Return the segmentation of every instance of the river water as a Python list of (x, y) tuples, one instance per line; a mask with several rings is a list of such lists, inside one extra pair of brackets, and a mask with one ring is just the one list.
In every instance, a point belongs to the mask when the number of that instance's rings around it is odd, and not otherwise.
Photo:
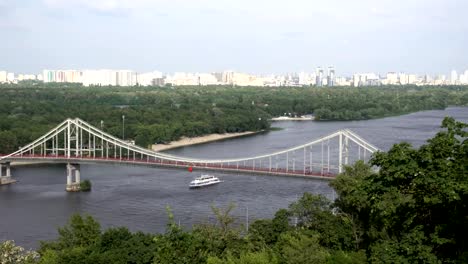
[[(68, 193), (64, 191), (66, 180), (65, 165), (34, 165), (14, 168), (12, 172), (18, 183), (10, 186), (0, 186), (0, 240), (13, 239), (18, 244), (27, 248), (36, 248), (41, 240), (48, 240), (57, 238), (57, 227), (64, 226), (72, 213), (87, 213), (98, 219), (103, 227), (128, 226), (132, 231), (157, 232), (164, 232), (167, 224), (166, 206), (171, 206), (177, 223), (187, 228), (195, 224), (215, 220), (210, 210), (212, 205), (225, 207), (231, 202), (237, 205), (233, 213), (238, 219), (238, 223), (245, 223), (248, 219), (272, 217), (278, 209), (285, 208), (305, 192), (325, 195), (331, 199), (333, 194), (326, 181), (287, 177), (228, 174), (216, 173), (225, 182), (215, 186), (193, 190), (188, 190), (188, 184), (193, 177), (199, 176), (202, 171), (187, 172), (183, 170), (139, 167), (130, 167), (106, 165), (81, 165), (82, 178), (89, 179), (93, 182), (93, 190), (88, 193)], [(406, 141), (418, 147), (438, 131), (442, 120), (446, 116), (451, 116), (463, 122), (468, 122), (468, 108), (452, 107), (445, 110), (419, 112), (403, 116), (363, 121), (331, 122), (281, 121), (272, 125), (283, 129), (251, 136), (174, 149), (166, 152), (173, 154), (201, 158), (220, 158), (252, 156), (276, 151), (305, 143), (343, 128), (348, 128), (383, 150), (387, 150), (395, 143)]]

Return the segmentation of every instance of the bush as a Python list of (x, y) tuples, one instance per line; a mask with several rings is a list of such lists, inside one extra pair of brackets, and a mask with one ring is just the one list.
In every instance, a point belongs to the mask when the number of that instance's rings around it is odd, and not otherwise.
[(81, 191), (86, 191), (84, 192), (91, 191), (92, 185), (90, 181), (91, 180), (85, 180), (80, 183), (80, 187)]

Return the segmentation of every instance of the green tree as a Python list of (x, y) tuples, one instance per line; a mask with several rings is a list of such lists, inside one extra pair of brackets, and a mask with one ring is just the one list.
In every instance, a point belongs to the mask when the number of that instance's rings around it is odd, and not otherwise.
[(375, 154), (370, 164), (379, 168), (379, 172), (373, 173), (360, 162), (352, 168), (346, 168), (345, 173), (339, 176), (332, 184), (339, 195), (336, 205), (353, 223), (356, 244), (367, 250), (372, 261), (383, 263), (406, 262), (424, 262), (428, 263), (462, 261), (466, 260), (468, 246), (465, 239), (468, 234), (468, 139), (467, 125), (450, 118), (445, 118), (442, 124), (444, 130), (440, 132), (425, 145), (416, 150), (406, 143), (397, 144), (388, 151)]
[(290, 264), (313, 264), (326, 263), (330, 255), (327, 249), (322, 247), (319, 242), (319, 235), (315, 233), (311, 232), (294, 232), (292, 233), (285, 233), (281, 235), (277, 245), (277, 250), (280, 254), (282, 263)]
[(83, 217), (78, 214), (73, 214), (70, 219), (68, 225), (58, 229), (59, 237), (57, 242), (41, 242), (41, 244), (39, 252), (42, 254), (46, 249), (60, 250), (68, 248), (77, 247), (86, 247), (92, 245), (98, 241), (101, 235), (100, 224), (89, 215)]
[(29, 264), (38, 263), (39, 255), (36, 251), (27, 251), (23, 248), (15, 245), (14, 241), (8, 240), (0, 243), (0, 263), (5, 264)]

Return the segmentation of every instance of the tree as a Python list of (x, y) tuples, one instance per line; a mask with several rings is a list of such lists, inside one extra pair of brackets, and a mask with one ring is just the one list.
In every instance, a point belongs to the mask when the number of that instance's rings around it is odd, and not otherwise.
[(207, 261), (208, 264), (275, 264), (279, 262), (276, 256), (271, 252), (265, 250), (257, 252), (244, 252), (238, 257), (229, 254), (225, 259), (221, 259), (217, 257), (209, 257)]
[(292, 203), (289, 207), (290, 215), (296, 218), (298, 226), (301, 228), (315, 231), (320, 234), (319, 239), (322, 246), (338, 250), (346, 250), (352, 248), (352, 236), (350, 224), (346, 219), (337, 214), (333, 213), (330, 201), (322, 195), (313, 195), (309, 193), (305, 193), (297, 202)]
[(360, 248), (367, 249), (372, 261), (383, 263), (398, 262), (428, 262), (426, 263), (465, 261), (468, 255), (468, 245), (465, 239), (468, 235), (468, 133), (466, 129), (468, 125), (446, 117), (442, 123), (444, 130), (440, 132), (425, 145), (416, 150), (406, 143), (396, 144), (387, 153), (379, 152), (371, 159), (371, 165), (381, 168), (377, 173), (371, 173), (370, 168), (360, 163), (355, 164), (353, 168), (349, 168), (332, 183), (340, 197), (335, 204), (353, 222), (356, 243)]
[(38, 251), (42, 254), (46, 249), (60, 250), (68, 248), (77, 247), (86, 247), (92, 245), (97, 242), (100, 237), (101, 233), (100, 228), (100, 224), (90, 216), (88, 215), (84, 217), (78, 214), (73, 214), (70, 219), (68, 225), (58, 229), (59, 237), (56, 242), (41, 242), (40, 250)]
[(23, 248), (15, 245), (14, 241), (8, 240), (0, 243), (0, 264), (15, 264), (19, 263), (24, 264), (29, 264), (38, 263), (39, 255), (36, 251), (27, 251)]
[(319, 240), (319, 235), (313, 232), (309, 233), (299, 232), (293, 232), (291, 233), (285, 233), (281, 235), (277, 245), (277, 250), (281, 257), (282, 263), (301, 264), (313, 264), (326, 263), (328, 258), (330, 255), (328, 251), (320, 245)]

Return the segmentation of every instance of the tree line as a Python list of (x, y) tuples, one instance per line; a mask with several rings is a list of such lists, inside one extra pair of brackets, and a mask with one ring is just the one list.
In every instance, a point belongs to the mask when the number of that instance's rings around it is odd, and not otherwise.
[(449, 105), (468, 105), (468, 86), (426, 87), (369, 87), (363, 88), (269, 87), (192, 86), (184, 87), (84, 87), (79, 84), (48, 84), (33, 82), (25, 82), (18, 84), (0, 84), (0, 153), (9, 153), (34, 140), (67, 118), (78, 117), (98, 127), (103, 123), (103, 129), (114, 136), (123, 137), (123, 116), (125, 116), (125, 138), (135, 140), (137, 144), (146, 147), (151, 144), (168, 142), (185, 136), (191, 137), (214, 133), (222, 133), (267, 130), (272, 126), (268, 120), (273, 116), (314, 114), (317, 120), (361, 120), (433, 109), (443, 109)]
[[(57, 240), (42, 242), (38, 252), (22, 252), (14, 251), (10, 242), (5, 242), (0, 248), (0, 256), (10, 254), (31, 261), (23, 263), (165, 263), (181, 264), (186, 263), (331, 263), (468, 263), (468, 166), (468, 125), (447, 117), (442, 124), (443, 130), (417, 150), (406, 143), (395, 144), (388, 152), (377, 152), (368, 164), (360, 162), (346, 168), (330, 185), (338, 193), (338, 199), (331, 201), (322, 196), (307, 193), (287, 208), (279, 210), (272, 219), (260, 219), (255, 221), (248, 230), (235, 224), (235, 219), (230, 215), (233, 205), (223, 208), (211, 208), (217, 220), (213, 223), (194, 226), (190, 231), (175, 224), (172, 212), (168, 209), (169, 222), (166, 233), (158, 234), (133, 233), (124, 227), (101, 230), (99, 223), (90, 216), (73, 215), (68, 225), (58, 230), (59, 235)], [(371, 166), (380, 167), (377, 172)]]

